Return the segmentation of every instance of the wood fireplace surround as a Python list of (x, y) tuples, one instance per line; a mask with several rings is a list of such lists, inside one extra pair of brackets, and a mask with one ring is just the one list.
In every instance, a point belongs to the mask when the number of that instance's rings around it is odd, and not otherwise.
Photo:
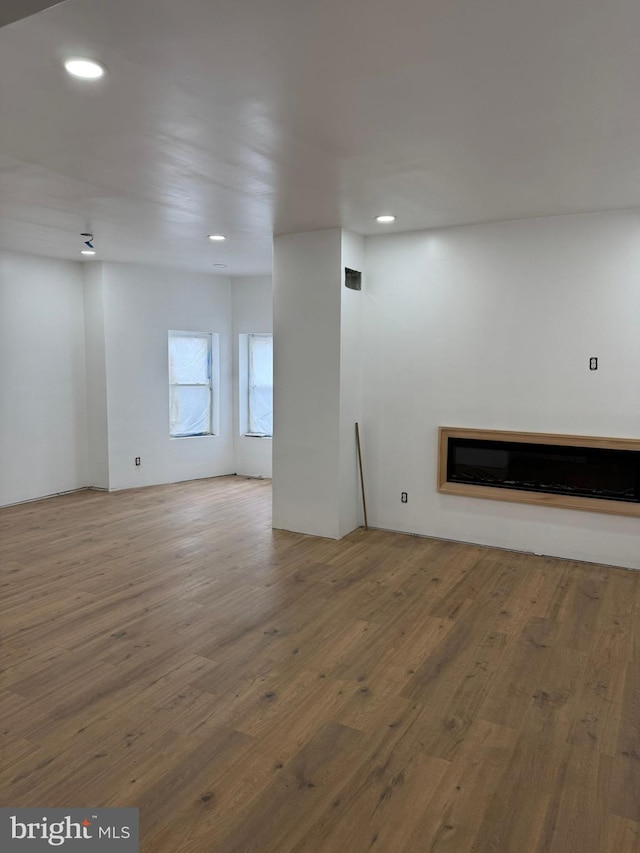
[(602, 437), (439, 427), (438, 491), (445, 494), (601, 512), (640, 517), (640, 440)]

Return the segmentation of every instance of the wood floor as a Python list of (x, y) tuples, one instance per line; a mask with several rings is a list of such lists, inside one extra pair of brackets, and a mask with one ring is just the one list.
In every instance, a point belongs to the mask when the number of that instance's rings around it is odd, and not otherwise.
[(226, 478), (112, 494), (82, 493), (0, 510), (0, 554), (2, 559), (1, 804), (13, 806), (139, 806), (143, 853), (365, 853), (629, 853), (640, 850), (640, 573), (373, 531), (356, 531), (340, 543), (270, 530), (270, 486), (263, 482)]

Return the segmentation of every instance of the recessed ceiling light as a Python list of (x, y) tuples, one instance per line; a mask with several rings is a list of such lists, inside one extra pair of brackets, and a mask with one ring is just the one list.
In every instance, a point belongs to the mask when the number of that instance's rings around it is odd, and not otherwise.
[(94, 250), (84, 249), (86, 250), (81, 250), (80, 253), (85, 256), (92, 256), (96, 254), (95, 250)]
[(227, 264), (221, 263), (220, 263), (213, 264), (214, 267), (219, 268), (227, 268), (228, 266)]
[(208, 239), (212, 241), (223, 241), (227, 239), (224, 235), (216, 234), (210, 234), (212, 235), (208, 235)]
[(90, 80), (95, 80), (101, 78), (105, 72), (105, 67), (95, 61), (84, 58), (73, 58), (65, 60), (64, 65), (68, 73), (75, 77)]
[(396, 219), (396, 215), (386, 214), (376, 216), (376, 221), (381, 224), (393, 223)]

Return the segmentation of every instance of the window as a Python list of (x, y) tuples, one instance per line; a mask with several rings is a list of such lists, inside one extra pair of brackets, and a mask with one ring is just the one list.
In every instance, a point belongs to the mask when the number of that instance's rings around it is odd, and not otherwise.
[(252, 436), (269, 437), (273, 436), (273, 336), (269, 334), (249, 334), (240, 336), (240, 412), (241, 434)]
[(213, 399), (214, 389), (212, 363), (212, 334), (204, 333), (169, 331), (170, 437), (200, 436), (213, 434)]

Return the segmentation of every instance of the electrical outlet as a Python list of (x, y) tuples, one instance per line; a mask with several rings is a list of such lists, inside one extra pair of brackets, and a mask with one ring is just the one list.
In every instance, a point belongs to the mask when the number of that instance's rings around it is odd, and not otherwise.
[(597, 370), (598, 368), (598, 358), (596, 357), (591, 357), (589, 366), (591, 371)]
[(135, 466), (140, 466), (141, 464), (141, 457), (135, 457)]
[(406, 504), (407, 502), (408, 504), (408, 496), (407, 492), (402, 492), (401, 495), (401, 502)]

